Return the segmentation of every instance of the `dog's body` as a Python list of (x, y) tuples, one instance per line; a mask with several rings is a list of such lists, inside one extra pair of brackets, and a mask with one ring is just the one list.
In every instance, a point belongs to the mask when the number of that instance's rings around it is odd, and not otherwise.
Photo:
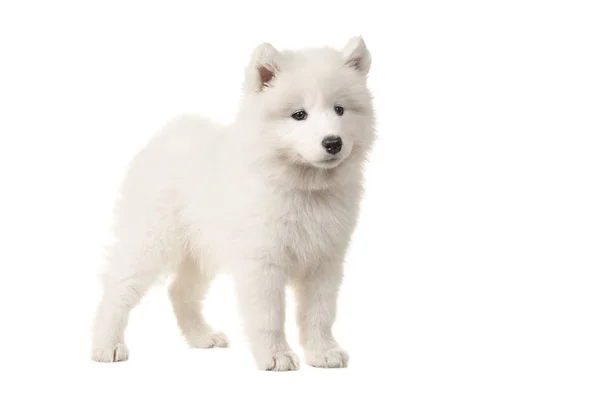
[(209, 326), (202, 316), (201, 303), (213, 277), (224, 270), (233, 276), (246, 333), (259, 368), (269, 370), (290, 370), (299, 368), (298, 358), (290, 349), (283, 332), (285, 287), (288, 283), (294, 288), (298, 303), (297, 319), (307, 363), (321, 367), (344, 367), (349, 359), (332, 336), (331, 329), (335, 319), (337, 292), (342, 279), (343, 260), (357, 219), (362, 191), (364, 161), (374, 139), (374, 120), (370, 93), (366, 84), (370, 55), (361, 38), (353, 38), (341, 52), (327, 48), (281, 53), (266, 43), (256, 48), (247, 69), (244, 96), (236, 121), (230, 126), (218, 126), (197, 116), (184, 116), (168, 124), (134, 159), (122, 188), (115, 229), (116, 238), (103, 279), (104, 295), (96, 314), (92, 356), (94, 360), (109, 362), (127, 359), (128, 353), (124, 343), (124, 333), (130, 311), (160, 275), (174, 276), (169, 292), (180, 329), (191, 347), (227, 346), (227, 338)]

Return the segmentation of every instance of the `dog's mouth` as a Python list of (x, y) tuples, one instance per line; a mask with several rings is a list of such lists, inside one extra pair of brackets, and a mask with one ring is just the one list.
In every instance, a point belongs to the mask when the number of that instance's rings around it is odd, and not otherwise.
[(338, 157), (331, 157), (326, 159), (325, 159), (312, 164), (320, 168), (327, 168), (327, 169), (336, 167), (337, 166), (341, 163), (342, 159)]
[(333, 157), (330, 157), (320, 161), (320, 162), (325, 163), (329, 163), (334, 162), (338, 160), (339, 160), (339, 158), (335, 156), (331, 156)]
[(281, 153), (280, 157), (289, 161), (298, 166), (305, 168), (307, 167), (317, 169), (324, 170), (328, 170), (333, 169), (337, 167), (343, 162), (346, 157), (335, 156), (325, 157), (318, 161), (310, 160), (304, 157), (298, 153)]

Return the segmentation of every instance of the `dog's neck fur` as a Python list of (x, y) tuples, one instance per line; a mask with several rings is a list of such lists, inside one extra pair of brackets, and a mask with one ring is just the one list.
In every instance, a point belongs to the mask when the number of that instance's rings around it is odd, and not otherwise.
[(361, 185), (363, 177), (362, 163), (353, 162), (355, 158), (363, 157), (359, 149), (355, 149), (353, 153), (337, 167), (330, 169), (321, 169), (308, 164), (295, 162), (284, 156), (273, 156), (269, 162), (269, 167), (267, 169), (270, 182), (283, 188), (302, 191), (313, 192), (331, 191), (340, 190), (347, 186), (354, 186)]

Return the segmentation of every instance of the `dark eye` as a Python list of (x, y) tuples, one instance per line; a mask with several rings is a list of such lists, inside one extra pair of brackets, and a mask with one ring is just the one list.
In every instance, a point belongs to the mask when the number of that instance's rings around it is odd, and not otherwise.
[(292, 114), (292, 118), (293, 118), (300, 121), (300, 120), (304, 120), (307, 118), (307, 114), (306, 111), (302, 110), (298, 110), (300, 111), (297, 111)]
[(342, 116), (344, 113), (344, 108), (341, 106), (335, 106), (334, 109), (337, 115)]

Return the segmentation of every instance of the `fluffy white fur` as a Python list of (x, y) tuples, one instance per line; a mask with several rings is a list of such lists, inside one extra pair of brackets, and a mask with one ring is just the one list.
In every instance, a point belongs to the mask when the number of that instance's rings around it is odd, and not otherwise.
[[(314, 367), (346, 367), (349, 357), (332, 336), (338, 290), (342, 279), (344, 257), (356, 224), (363, 185), (363, 164), (374, 140), (374, 117), (371, 94), (367, 86), (367, 75), (372, 61), (362, 37), (355, 37), (341, 50), (326, 47), (280, 52), (268, 43), (256, 48), (247, 67), (242, 100), (236, 119), (230, 126), (218, 126), (198, 116), (183, 116), (171, 122), (134, 158), (122, 187), (115, 228), (116, 243), (110, 249), (107, 267), (102, 276), (103, 296), (96, 313), (93, 331), (92, 359), (101, 362), (123, 361), (129, 358), (124, 336), (129, 315), (151, 285), (161, 276), (172, 276), (169, 294), (181, 332), (193, 348), (227, 347), (227, 337), (207, 324), (202, 314), (202, 301), (212, 279), (220, 272), (229, 272), (234, 280), (242, 322), (258, 368), (266, 370), (294, 370), (299, 368), (299, 359), (290, 349), (284, 331), (285, 287), (289, 284), (294, 290), (298, 304), (297, 321), (306, 362)], [(322, 146), (323, 138), (335, 134), (343, 139), (343, 149), (333, 157)], [(299, 109), (306, 110), (307, 118), (299, 121), (290, 116)], [(335, 105), (344, 107), (343, 116), (335, 112)]]

